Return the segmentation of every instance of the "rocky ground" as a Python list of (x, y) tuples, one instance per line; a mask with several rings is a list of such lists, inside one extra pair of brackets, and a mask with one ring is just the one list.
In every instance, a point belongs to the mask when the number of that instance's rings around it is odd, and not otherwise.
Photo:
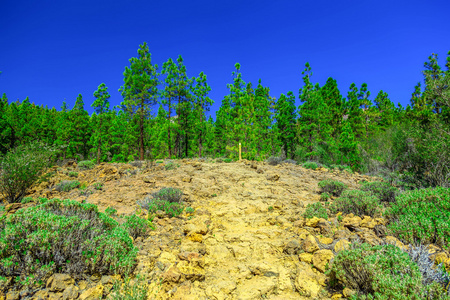
[[(55, 175), (35, 188), (31, 197), (66, 198), (97, 204), (102, 210), (112, 206), (121, 214), (144, 213), (135, 202), (164, 187), (176, 187), (183, 191), (185, 204), (195, 209), (194, 213), (171, 218), (160, 215), (153, 220), (157, 228), (144, 238), (137, 238), (135, 242), (140, 251), (136, 273), (145, 275), (150, 299), (337, 299), (349, 296), (354, 291), (332, 291), (327, 286), (327, 277), (324, 273), (326, 266), (338, 251), (345, 248), (354, 240), (375, 244), (390, 242), (403, 246), (397, 239), (385, 235), (384, 220), (350, 215), (328, 219), (303, 219), (302, 214), (307, 204), (319, 201), (318, 182), (325, 179), (334, 179), (345, 183), (351, 188), (357, 188), (360, 181), (373, 180), (366, 176), (344, 172), (330, 172), (326, 169), (310, 170), (291, 164), (272, 166), (263, 163), (247, 162), (221, 163), (196, 160), (174, 161), (174, 169), (166, 171), (167, 161), (159, 164), (101, 164), (90, 170), (80, 171), (75, 164), (69, 164), (62, 168), (53, 168)], [(60, 274), (52, 277), (39, 295), (26, 295), (28, 299), (94, 299), (111, 291), (112, 280), (110, 276), (94, 277), (76, 283), (69, 276)], [(60, 180), (78, 180), (86, 186), (84, 190), (75, 189), (69, 192), (58, 192), (53, 188)], [(437, 260), (450, 264), (447, 254), (436, 247), (432, 249)], [(95, 182), (103, 182), (103, 187), (100, 191), (93, 188)], [(6, 299), (19, 299), (20, 295), (8, 293)], [(70, 171), (78, 173), (76, 178), (69, 176)], [(19, 207), (10, 207), (10, 213)]]

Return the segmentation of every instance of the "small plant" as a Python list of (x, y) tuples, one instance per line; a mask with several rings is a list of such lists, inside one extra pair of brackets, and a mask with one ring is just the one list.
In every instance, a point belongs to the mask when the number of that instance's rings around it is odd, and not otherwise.
[(325, 192), (321, 194), (320, 197), (320, 201), (324, 201), (324, 202), (329, 200), (331, 197), (329, 193)]
[(303, 163), (303, 165), (302, 166), (307, 169), (317, 170), (316, 169), (318, 168), (318, 164), (315, 162), (310, 161)]
[(226, 158), (222, 161), (226, 163), (230, 163), (234, 161), (230, 158)]
[(105, 209), (105, 214), (109, 216), (115, 215), (117, 212), (117, 210), (116, 209), (112, 207), (109, 207)]
[(367, 215), (372, 217), (379, 213), (381, 209), (380, 203), (377, 197), (368, 192), (357, 190), (347, 190), (342, 193), (341, 197), (337, 198), (331, 205), (330, 208), (331, 212), (336, 213), (340, 211), (347, 214), (352, 213), (356, 215), (362, 216)]
[(77, 188), (80, 186), (80, 182), (78, 181), (71, 181), (65, 180), (61, 182), (55, 187), (55, 189), (60, 192), (68, 192), (73, 189)]
[(353, 173), (352, 169), (350, 169), (352, 168), (346, 165), (335, 165), (333, 164), (329, 166), (329, 169), (333, 170), (346, 171), (350, 173)]
[(165, 170), (173, 170), (179, 167), (181, 165), (171, 162), (167, 163), (165, 166)]
[(161, 160), (159, 160), (154, 163), (159, 164), (165, 163)]
[(170, 187), (168, 188), (163, 188), (158, 191), (154, 193), (152, 193), (153, 198), (162, 200), (167, 201), (171, 203), (180, 202), (183, 192), (179, 189)]
[(125, 277), (123, 282), (119, 280), (115, 281), (112, 288), (111, 297), (112, 300), (146, 300), (148, 291), (147, 284), (147, 280), (145, 276), (138, 275), (134, 280), (127, 276)]
[(217, 194), (215, 193), (210, 196), (212, 197), (217, 197)]
[(321, 188), (323, 193), (328, 193), (336, 197), (337, 197), (341, 196), (342, 192), (348, 187), (345, 184), (339, 181), (333, 180), (323, 180), (318, 183), (319, 187)]
[(395, 187), (391, 186), (388, 182), (378, 181), (374, 182), (368, 182), (363, 184), (361, 188), (361, 190), (370, 192), (374, 195), (378, 197), (381, 202), (395, 202), (395, 197), (399, 194), (399, 190)]
[(146, 197), (143, 201), (139, 201), (136, 203), (144, 209), (148, 210), (149, 213), (155, 213), (159, 210), (164, 211), (167, 215), (171, 217), (175, 217), (181, 214), (184, 209), (184, 205), (180, 202), (183, 194), (181, 190), (174, 188), (164, 188), (152, 194), (151, 197)]
[(125, 230), (127, 230), (128, 234), (135, 239), (139, 236), (144, 236), (147, 230), (148, 226), (148, 221), (139, 217), (135, 215), (131, 215), (133, 216), (125, 216), (125, 223), (123, 224), (122, 225)]
[(33, 198), (31, 197), (24, 197), (21, 201), (22, 204), (26, 204), (32, 202), (33, 202)]
[(68, 174), (69, 177), (78, 177), (78, 172), (70, 171)]
[(93, 184), (94, 189), (98, 190), (102, 190), (103, 186), (103, 183), (99, 182), (97, 182)]
[(195, 209), (191, 207), (186, 207), (185, 211), (187, 212), (185, 213), (191, 214), (195, 212)]
[(269, 213), (270, 212), (274, 210), (273, 206), (269, 206), (268, 209)]
[(328, 216), (326, 208), (319, 202), (315, 202), (317, 203), (308, 204), (304, 213), (303, 214), (304, 217), (310, 219), (314, 217), (328, 219)]
[(272, 156), (268, 158), (267, 161), (268, 164), (274, 166), (282, 163), (283, 162), (283, 158), (281, 157), (276, 156)]
[(85, 161), (80, 161), (78, 164), (78, 168), (81, 170), (86, 170), (93, 169), (95, 167), (95, 163), (93, 161), (87, 160), (83, 160)]

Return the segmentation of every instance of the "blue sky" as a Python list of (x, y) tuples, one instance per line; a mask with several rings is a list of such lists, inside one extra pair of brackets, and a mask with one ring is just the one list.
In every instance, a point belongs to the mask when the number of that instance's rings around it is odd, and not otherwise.
[(256, 85), (259, 78), (271, 91), (271, 96), (278, 98), (280, 94), (292, 91), (297, 95), (302, 85), (301, 73), (306, 62), (310, 62), (313, 73), (312, 81), (323, 85), (328, 77), (336, 78), (341, 94), (346, 95), (352, 81), (359, 86), (366, 81), (374, 99), (379, 90), (387, 92), (393, 102), (407, 105), (416, 83), (422, 80), (423, 65), (430, 53), (437, 53), (442, 66), (450, 48), (450, 1), (373, 1), (369, 0), (313, 1), (216, 1), (110, 1), (85, 0), (49, 1), (0, 0), (0, 93), (6, 93), (11, 102), (28, 96), (31, 102), (59, 108), (65, 99), (71, 108), (78, 94), (82, 93), (87, 111), (92, 112), (93, 93), (102, 81), (108, 86), (112, 105), (117, 105), (123, 100), (118, 90), (122, 84), (124, 67), (129, 65), (128, 59), (136, 55), (139, 45), (147, 41), (154, 62), (160, 66), (169, 58), (176, 58), (179, 54), (183, 56), (189, 77), (197, 76), (201, 71), (205, 72), (212, 90), (209, 95), (215, 102), (212, 112), (219, 108), (223, 97), (228, 93), (226, 85), (231, 81), (235, 62), (240, 62), (243, 79)]

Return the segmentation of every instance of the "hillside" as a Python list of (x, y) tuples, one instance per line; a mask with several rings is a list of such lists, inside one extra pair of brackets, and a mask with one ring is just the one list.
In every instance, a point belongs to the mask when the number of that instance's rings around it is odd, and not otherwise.
[[(352, 189), (358, 188), (360, 182), (374, 180), (368, 176), (324, 169), (310, 170), (294, 164), (271, 165), (246, 161), (229, 163), (193, 160), (181, 160), (172, 162), (119, 164), (100, 164), (89, 170), (80, 170), (75, 163), (70, 162), (62, 167), (53, 167), (52, 177), (38, 185), (30, 196), (35, 199), (39, 197), (70, 199), (95, 204), (102, 210), (111, 207), (116, 209), (118, 215), (136, 213), (144, 217), (146, 213), (137, 203), (152, 193), (164, 187), (175, 187), (183, 191), (183, 200), (186, 206), (192, 207), (195, 211), (171, 218), (159, 210), (153, 222), (156, 228), (148, 232), (148, 236), (135, 238), (134, 244), (139, 248), (138, 265), (134, 273), (145, 275), (150, 299), (281, 299), (342, 298), (342, 291), (333, 291), (329, 286), (325, 268), (338, 251), (347, 247), (350, 242), (364, 242), (374, 245), (389, 243), (403, 246), (402, 242), (391, 236), (385, 236), (385, 219), (348, 215), (326, 220), (317, 218), (305, 219), (302, 215), (307, 205), (320, 201), (318, 182), (327, 179), (339, 180)], [(101, 293), (106, 297), (111, 288), (111, 276), (92, 276), (80, 281), (54, 279), (55, 274), (45, 288), (37, 292), (43, 299), (93, 299)], [(82, 186), (67, 192), (58, 192), (55, 188), (61, 181), (77, 179)], [(431, 246), (437, 257), (449, 267), (448, 253), (435, 246)], [(13, 204), (8, 207), (10, 215), (19, 207), (33, 206), (33, 202), (26, 204)], [(55, 289), (52, 285), (52, 281), (57, 283), (63, 287)], [(7, 299), (19, 299), (9, 292)], [(68, 298), (68, 289), (76, 298)], [(353, 291), (345, 289), (345, 297)], [(101, 182), (101, 189), (92, 188)], [(40, 299), (35, 296), (29, 299)]]

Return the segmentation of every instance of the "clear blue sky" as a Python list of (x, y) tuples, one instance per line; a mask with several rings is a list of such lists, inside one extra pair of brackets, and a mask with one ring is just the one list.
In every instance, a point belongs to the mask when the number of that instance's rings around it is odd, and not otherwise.
[(346, 96), (350, 84), (354, 82), (359, 86), (365, 81), (374, 98), (380, 89), (386, 91), (393, 102), (407, 105), (416, 83), (422, 80), (423, 64), (431, 53), (437, 53), (442, 66), (450, 48), (450, 1), (341, 0), (291, 1), (233, 1), (148, 1), (111, 1), (86, 0), (46, 1), (0, 0), (0, 72), (0, 93), (6, 93), (11, 102), (29, 96), (31, 102), (59, 108), (64, 100), (73, 108), (77, 94), (82, 93), (87, 111), (92, 112), (93, 93), (102, 81), (109, 87), (112, 105), (118, 105), (123, 100), (118, 90), (123, 82), (123, 71), (130, 57), (137, 56), (138, 45), (148, 42), (153, 62), (160, 65), (169, 58), (176, 58), (179, 54), (183, 55), (189, 76), (196, 76), (203, 70), (212, 89), (210, 96), (215, 102), (212, 112), (220, 107), (222, 97), (228, 93), (226, 85), (232, 81), (231, 73), (236, 62), (240, 62), (244, 80), (255, 85), (260, 77), (264, 86), (270, 87), (272, 96), (276, 97), (291, 90), (297, 95), (302, 85), (301, 72), (306, 62), (310, 62), (313, 72), (312, 81), (323, 85), (328, 77), (335, 77), (342, 94)]

